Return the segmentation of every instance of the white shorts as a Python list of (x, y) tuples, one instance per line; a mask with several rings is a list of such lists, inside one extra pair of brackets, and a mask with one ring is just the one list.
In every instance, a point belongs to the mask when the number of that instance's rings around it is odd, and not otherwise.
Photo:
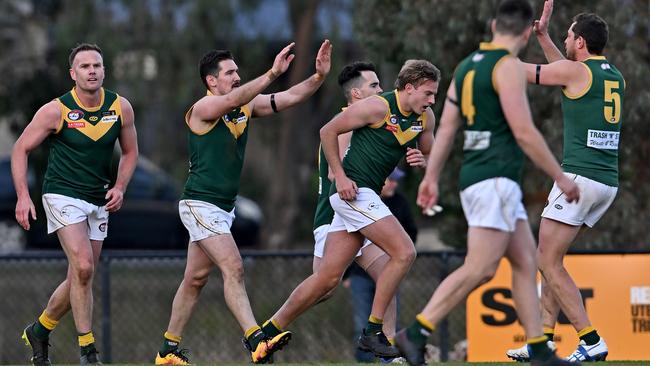
[[(330, 224), (326, 224), (320, 226), (313, 231), (315, 243), (314, 252), (314, 257), (322, 258), (324, 254), (324, 250), (325, 246), (326, 238), (330, 228)], [(372, 244), (373, 243), (366, 238), (364, 238), (364, 242), (361, 249), (362, 249)], [(362, 252), (360, 249), (356, 256), (357, 257), (362, 256)]]
[(392, 214), (388, 207), (382, 201), (378, 195), (373, 190), (364, 187), (359, 189), (355, 201), (342, 201), (337, 192), (329, 197), (330, 203), (335, 212), (329, 231), (332, 232), (346, 230), (349, 232), (355, 232), (383, 218)]
[(106, 211), (105, 206), (97, 206), (80, 199), (70, 197), (58, 194), (47, 193), (42, 196), (42, 200), (47, 220), (48, 235), (66, 226), (86, 221), (88, 225), (88, 235), (90, 240), (103, 241), (107, 236), (109, 213)]
[(527, 214), (522, 202), (522, 192), (518, 184), (514, 181), (508, 178), (502, 177), (498, 177), (481, 181), (466, 188), (460, 192), (461, 202), (466, 219), (470, 227), (480, 227), (491, 228), (514, 233), (517, 220), (527, 220)]
[(182, 222), (189, 233), (191, 243), (197, 241), (213, 236), (224, 234), (230, 234), (230, 228), (234, 219), (234, 208), (230, 213), (223, 210), (217, 206), (210, 203), (198, 200), (181, 200), (179, 203), (179, 214)]
[(566, 197), (555, 183), (548, 197), (547, 203), (542, 213), (542, 217), (554, 220), (574, 226), (581, 226), (584, 224), (592, 228), (596, 223), (604, 214), (614, 200), (618, 189), (617, 187), (609, 186), (577, 174), (569, 173), (564, 173), (565, 175), (574, 180), (580, 190), (580, 197), (579, 202), (570, 203), (566, 201)]

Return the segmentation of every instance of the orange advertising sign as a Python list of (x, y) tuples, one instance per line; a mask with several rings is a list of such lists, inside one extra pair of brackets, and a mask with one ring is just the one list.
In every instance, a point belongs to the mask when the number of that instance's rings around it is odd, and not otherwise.
[[(564, 259), (565, 266), (580, 289), (590, 321), (607, 342), (609, 350), (608, 360), (650, 360), (650, 287), (650, 254), (630, 254), (626, 255), (569, 255)], [(512, 298), (511, 287), (511, 270), (508, 261), (503, 259), (495, 276), (490, 282), (479, 287), (468, 297), (466, 314), (468, 349), (468, 361), (507, 361), (505, 350), (521, 347), (526, 340), (523, 329), (517, 318)], [(575, 330), (562, 313), (555, 329), (555, 341), (558, 348), (558, 356), (566, 357), (574, 351), (579, 341)]]

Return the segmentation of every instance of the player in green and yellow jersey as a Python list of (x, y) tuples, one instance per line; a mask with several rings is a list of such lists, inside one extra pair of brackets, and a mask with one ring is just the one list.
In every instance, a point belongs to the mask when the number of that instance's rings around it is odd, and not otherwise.
[(183, 349), (178, 348), (183, 330), (213, 267), (217, 266), (223, 275), (225, 300), (229, 308), (244, 332), (245, 342), (251, 352), (252, 363), (266, 363), (273, 353), (287, 343), (292, 335), (287, 331), (269, 338), (261, 331), (253, 314), (245, 288), (242, 258), (230, 232), (234, 214), (234, 205), (240, 182), (240, 177), (251, 118), (269, 115), (304, 101), (321, 86), (330, 69), (331, 43), (326, 39), (318, 51), (315, 74), (285, 91), (270, 95), (260, 94), (269, 84), (286, 71), (294, 57), (291, 53), (293, 43), (284, 48), (276, 57), (272, 67), (267, 73), (241, 86), (237, 65), (229, 51), (209, 51), (201, 60), (199, 66), (200, 76), (208, 94), (196, 102), (184, 116), (188, 130), (190, 155), (189, 174), (179, 205), (180, 217), (190, 236), (185, 274), (173, 300), (171, 316), (162, 346), (156, 357), (155, 364), (189, 364)]
[[(315, 273), (320, 267), (325, 247), (326, 238), (334, 215), (334, 211), (329, 201), (331, 184), (329, 167), (323, 149), (319, 146), (319, 192), (317, 207), (314, 217), (314, 238), (315, 242), (313, 268)], [(338, 82), (349, 106), (368, 97), (382, 93), (380, 83), (373, 63), (358, 61), (347, 65), (340, 72)], [(383, 250), (366, 239), (361, 249), (357, 254), (355, 261), (362, 268), (376, 281), (388, 260), (388, 256)], [(394, 297), (387, 309), (383, 325), (383, 331), (389, 340), (394, 337), (396, 325), (396, 301)], [(408, 148), (406, 158), (408, 164), (415, 167), (423, 167), (426, 161), (420, 150), (413, 148)], [(348, 148), (353, 131), (338, 135), (340, 155), (343, 159)]]
[[(368, 324), (359, 340), (359, 347), (382, 357), (397, 357), (398, 352), (388, 341), (382, 330), (384, 315), (402, 278), (406, 275), (415, 257), (415, 249), (411, 240), (399, 223), (379, 197), (379, 193), (387, 177), (410, 149), (417, 149), (427, 155), (433, 142), (432, 132), (435, 119), (430, 107), (434, 102), (440, 76), (439, 70), (426, 60), (408, 60), (398, 75), (395, 90), (355, 102), (336, 116), (321, 129), (322, 146), (334, 179), (329, 199), (335, 213), (330, 226), (321, 263), (317, 271), (298, 286), (283, 305), (265, 325), (265, 330), (274, 333), (284, 328), (338, 285), (345, 270), (353, 260), (367, 238), (389, 256), (383, 270), (376, 280), (376, 291)], [(339, 136), (354, 130), (342, 163), (340, 154)]]
[(526, 95), (526, 77), (524, 69), (516, 56), (527, 43), (531, 32), (532, 8), (526, 0), (506, 0), (499, 5), (495, 19), (492, 23), (493, 38), (491, 43), (482, 43), (479, 49), (468, 56), (457, 67), (449, 89), (434, 147), (429, 160), (426, 174), (419, 188), (418, 203), (425, 210), (432, 208), (438, 197), (438, 181), (441, 170), (450, 152), (457, 130), (464, 126), (463, 160), (460, 173), (461, 202), (468, 224), (467, 254), (464, 264), (443, 280), (412, 325), (396, 335), (396, 343), (411, 365), (424, 365), (424, 349), (428, 336), (439, 322), (476, 287), (492, 278), (502, 257), (506, 257), (512, 265), (512, 291), (518, 316), (524, 328), (532, 358), (532, 365), (563, 365), (569, 363), (556, 357), (543, 333), (536, 284), (535, 244), (522, 201), (521, 170), (525, 154), (548, 175), (554, 178), (569, 201), (576, 201), (580, 195), (577, 185), (564, 174), (532, 120)]
[[(24, 329), (23, 338), (33, 351), (32, 363), (36, 366), (49, 366), (50, 362), (48, 354), (49, 334), (68, 311), (72, 310), (81, 352), (81, 364), (100, 364), (92, 330), (92, 281), (104, 240), (107, 235), (109, 213), (119, 210), (122, 205), (124, 192), (136, 166), (138, 151), (133, 109), (125, 98), (102, 87), (105, 74), (101, 48), (92, 44), (81, 44), (73, 49), (69, 57), (70, 75), (76, 84), (71, 91), (41, 107), (15, 143), (12, 154), (12, 173), (17, 194), (16, 219), (26, 231), (30, 228), (29, 218), (36, 219), (35, 209), (27, 188), (27, 158), (29, 153), (47, 138), (50, 144), (49, 156), (43, 187), (43, 201), (49, 233), (56, 232), (69, 263), (67, 277), (56, 289), (50, 298), (46, 308), (36, 322)], [(120, 142), (121, 155), (116, 183), (111, 187), (111, 165), (116, 140)]]
[[(540, 224), (538, 255), (539, 268), (543, 276), (542, 291), (543, 322), (546, 335), (552, 338), (560, 309), (565, 313), (577, 332), (580, 341), (575, 352), (567, 358), (571, 361), (599, 361), (607, 359), (608, 346), (589, 321), (580, 292), (563, 265), (563, 259), (582, 227), (593, 227), (604, 214), (615, 198), (618, 186), (618, 151), (620, 130), (623, 122), (622, 110), (625, 94), (625, 80), (616, 67), (602, 55), (608, 39), (608, 24), (597, 15), (583, 13), (574, 17), (565, 39), (566, 60), (548, 35), (548, 26), (553, 7), (553, 0), (547, 0), (542, 15), (535, 25), (535, 33), (549, 63), (545, 65), (525, 64), (529, 83), (562, 87), (561, 99), (563, 112), (564, 141), (562, 165), (568, 177), (575, 180), (581, 190), (582, 199), (578, 202), (568, 202), (555, 185), (551, 188)], [(524, 348), (506, 351), (512, 359), (526, 360), (527, 356)]]

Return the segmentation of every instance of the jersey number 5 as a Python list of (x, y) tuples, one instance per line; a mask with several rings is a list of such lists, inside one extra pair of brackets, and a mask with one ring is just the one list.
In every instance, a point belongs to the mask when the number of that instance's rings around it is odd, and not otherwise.
[(466, 75), (463, 80), (461, 100), (461, 110), (462, 114), (467, 120), (467, 124), (470, 126), (474, 124), (474, 120), (476, 112), (476, 109), (473, 103), (473, 82), (475, 74), (475, 70), (470, 70)]
[(621, 113), (621, 98), (619, 93), (615, 91), (619, 89), (619, 81), (604, 80), (604, 99), (605, 103), (611, 103), (611, 105), (604, 105), (604, 118), (608, 123), (615, 124), (619, 122)]

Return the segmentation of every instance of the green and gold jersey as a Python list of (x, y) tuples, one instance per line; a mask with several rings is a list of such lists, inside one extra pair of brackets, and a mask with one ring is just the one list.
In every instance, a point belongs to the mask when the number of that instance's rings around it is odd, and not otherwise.
[(189, 175), (182, 194), (181, 199), (201, 200), (215, 205), (229, 213), (233, 208), (239, 189), (241, 172), (243, 165), (248, 134), (248, 123), (251, 116), (249, 105), (244, 105), (229, 112), (213, 123), (209, 130), (201, 133), (196, 133), (189, 129), (189, 118), (193, 107), (186, 113), (185, 120), (189, 130), (188, 135), (188, 141), (190, 157), (189, 166)]
[(562, 103), (564, 122), (564, 139), (563, 166), (565, 171), (577, 174), (610, 186), (618, 187), (618, 154), (619, 138), (622, 121), (622, 112), (625, 90), (625, 82), (621, 73), (602, 56), (586, 58), (582, 63), (586, 68), (590, 76), (590, 83), (583, 91), (576, 95), (570, 95), (563, 88)]
[[(387, 105), (388, 109), (382, 120), (354, 131), (352, 135), (350, 145), (343, 160), (343, 167), (346, 175), (357, 184), (359, 188), (364, 187), (369, 188), (379, 194), (387, 177), (405, 155), (408, 147), (417, 148), (417, 140), (426, 127), (426, 114), (406, 113), (401, 110), (399, 104), (399, 91), (395, 90), (371, 98), (379, 98)], [(330, 191), (333, 195), (336, 191), (335, 184)]]
[(318, 155), (319, 180), (318, 197), (317, 205), (314, 217), (313, 230), (321, 226), (330, 224), (334, 215), (334, 212), (329, 201), (330, 194), (329, 194), (332, 183), (329, 178), (329, 166), (324, 153), (322, 146), (319, 146)]
[(84, 200), (100, 207), (106, 204), (105, 196), (111, 182), (111, 169), (115, 144), (120, 134), (122, 123), (122, 113), (119, 95), (109, 90), (100, 89), (101, 98), (99, 107), (87, 107), (82, 104), (74, 89), (57, 99), (61, 112), (61, 120), (56, 131), (48, 137), (50, 146), (47, 169), (45, 174), (43, 186), (43, 193), (53, 193)]
[(463, 160), (460, 175), (460, 189), (462, 190), (478, 182), (495, 177), (506, 177), (517, 182), (521, 181), (521, 173), (523, 162), (523, 154), (514, 137), (501, 108), (497, 87), (494, 83), (494, 72), (501, 60), (511, 56), (508, 50), (498, 47), (491, 43), (481, 43), (480, 48), (464, 59), (458, 66), (454, 76), (455, 86), (459, 97), (462, 117), (465, 123), (464, 132)]

